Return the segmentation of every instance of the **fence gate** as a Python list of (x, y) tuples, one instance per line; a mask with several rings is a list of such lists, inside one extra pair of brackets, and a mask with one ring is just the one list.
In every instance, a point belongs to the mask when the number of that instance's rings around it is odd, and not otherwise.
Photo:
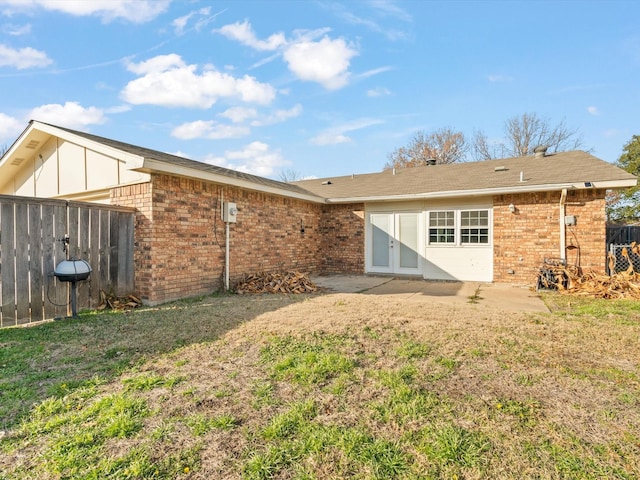
[(100, 290), (119, 295), (132, 293), (134, 288), (133, 250), (134, 246), (134, 213), (132, 209), (81, 202), (8, 196), (0, 195), (0, 327), (14, 326), (69, 315), (70, 283), (56, 280), (52, 274), (56, 265), (66, 258), (61, 239), (69, 235), (69, 258), (86, 260), (92, 266), (92, 272), (88, 280), (77, 283), (77, 309), (95, 308), (99, 304)]

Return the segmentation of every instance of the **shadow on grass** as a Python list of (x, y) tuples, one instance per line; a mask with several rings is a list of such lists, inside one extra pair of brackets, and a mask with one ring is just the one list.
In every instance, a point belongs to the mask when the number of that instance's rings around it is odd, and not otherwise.
[(305, 295), (264, 296), (215, 295), (197, 299), (185, 300), (155, 307), (146, 307), (128, 312), (84, 312), (78, 317), (26, 327), (0, 329), (0, 430), (8, 429), (16, 425), (32, 406), (51, 396), (62, 396), (89, 382), (106, 382), (136, 364), (187, 345), (214, 341), (241, 324), (269, 311), (273, 311), (309, 297)]

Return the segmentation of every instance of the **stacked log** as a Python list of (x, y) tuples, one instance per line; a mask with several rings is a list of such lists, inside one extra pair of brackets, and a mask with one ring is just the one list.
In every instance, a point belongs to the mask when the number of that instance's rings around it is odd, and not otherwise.
[(121, 297), (118, 297), (113, 294), (107, 294), (104, 290), (100, 290), (100, 302), (96, 309), (99, 310), (107, 310), (107, 309), (120, 311), (125, 310), (130, 310), (142, 306), (142, 301), (134, 295), (129, 295)]
[(306, 274), (294, 271), (289, 272), (274, 272), (276, 273), (262, 272), (243, 276), (242, 280), (235, 286), (235, 292), (239, 294), (289, 293), (294, 294), (305, 293), (309, 293), (317, 291), (317, 286), (310, 280)]
[[(628, 250), (625, 246), (620, 253), (629, 263), (627, 270), (608, 275), (598, 274), (594, 272), (583, 272), (575, 268), (553, 267), (553, 273), (559, 278), (564, 274), (568, 280), (566, 286), (558, 281), (557, 288), (561, 293), (566, 294), (608, 299), (620, 299), (624, 298), (640, 300), (640, 272), (636, 272)], [(630, 247), (631, 254), (640, 255), (640, 246), (633, 242)], [(609, 265), (610, 271), (615, 272), (615, 259), (610, 253), (609, 258)]]

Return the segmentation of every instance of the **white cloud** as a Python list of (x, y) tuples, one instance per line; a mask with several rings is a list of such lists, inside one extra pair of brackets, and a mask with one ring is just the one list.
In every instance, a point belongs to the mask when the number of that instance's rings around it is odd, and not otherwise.
[(593, 106), (586, 107), (589, 114), (596, 116), (600, 115), (599, 109), (597, 107)]
[(348, 143), (352, 141), (351, 138), (339, 132), (324, 132), (310, 139), (310, 143), (320, 146), (333, 145), (344, 143)]
[(226, 25), (213, 31), (222, 35), (232, 40), (235, 40), (242, 44), (260, 51), (273, 51), (286, 44), (284, 33), (274, 33), (265, 40), (259, 40), (249, 22), (245, 20), (246, 21)]
[(301, 114), (303, 109), (301, 104), (297, 104), (289, 110), (278, 110), (271, 114), (258, 119), (251, 122), (251, 126), (263, 126), (270, 125), (283, 122), (291, 118), (295, 118)]
[(271, 85), (259, 82), (252, 76), (235, 77), (227, 73), (222, 73), (209, 66), (201, 73), (197, 72), (197, 65), (186, 65), (180, 56), (174, 54), (159, 56), (138, 64), (129, 64), (127, 69), (142, 76), (128, 83), (121, 93), (122, 99), (133, 104), (150, 104), (170, 107), (209, 108), (220, 98), (237, 98), (244, 102), (263, 104), (269, 104), (275, 97), (275, 90)]
[(3, 44), (0, 44), (0, 66), (11, 66), (20, 70), (29, 68), (40, 67), (44, 67), (52, 63), (52, 61), (44, 52), (36, 50), (30, 47), (26, 47), (18, 50), (14, 49)]
[(245, 146), (243, 149), (235, 151), (226, 151), (223, 157), (209, 157), (203, 160), (207, 163), (231, 169), (238, 171), (266, 177), (272, 176), (276, 169), (286, 166), (291, 164), (283, 156), (280, 151), (272, 151), (269, 145), (263, 142), (255, 141)]
[(510, 76), (498, 74), (491, 74), (487, 76), (487, 78), (491, 83), (510, 82), (514, 80), (514, 78)]
[(31, 24), (18, 25), (10, 24), (3, 24), (1, 28), (2, 33), (12, 36), (19, 36), (26, 35), (30, 33), (32, 28)]
[(102, 109), (94, 107), (83, 108), (78, 102), (67, 102), (63, 105), (59, 104), (49, 104), (40, 106), (33, 109), (28, 118), (44, 122), (76, 129), (90, 125), (103, 123), (107, 120)]
[[(367, 3), (371, 10), (368, 14), (382, 19), (382, 23), (377, 19), (358, 15), (349, 10), (349, 6), (334, 2), (328, 2), (321, 4), (326, 8), (330, 9), (333, 13), (344, 21), (353, 25), (362, 26), (376, 33), (382, 34), (392, 41), (409, 39), (410, 35), (407, 31), (406, 23), (412, 23), (412, 17), (398, 7), (387, 1), (371, 1)], [(396, 20), (402, 20), (405, 24), (394, 28), (389, 25), (388, 17), (392, 17)]]
[(121, 19), (134, 23), (143, 23), (152, 20), (168, 9), (171, 0), (48, 0), (2, 0), (2, 4), (6, 7), (8, 12), (31, 10), (38, 8), (42, 8), (46, 10), (56, 11), (76, 16), (99, 16), (105, 23), (117, 19)]
[(393, 70), (393, 68), (388, 66), (386, 67), (381, 67), (363, 72), (357, 75), (358, 80), (359, 79), (364, 79), (389, 71)]
[[(211, 19), (210, 15), (211, 7), (204, 7), (198, 10), (193, 11), (186, 15), (175, 19), (172, 23), (174, 30), (177, 35), (183, 34), (185, 30), (188, 23), (194, 18), (199, 18), (199, 20), (196, 20), (194, 28), (197, 30), (208, 23)], [(202, 19), (203, 16), (208, 18)]]
[(242, 107), (238, 106), (236, 107), (232, 107), (219, 114), (220, 117), (228, 118), (230, 120), (234, 123), (240, 123), (246, 120), (251, 118), (255, 118), (258, 114), (256, 109), (252, 108)]
[(172, 136), (180, 139), (187, 140), (199, 138), (212, 139), (216, 140), (221, 139), (236, 138), (248, 135), (251, 130), (245, 126), (227, 125), (212, 121), (199, 120), (199, 121), (185, 123), (173, 129), (171, 133)]
[(383, 123), (382, 120), (363, 118), (349, 123), (334, 127), (329, 129), (310, 139), (310, 143), (321, 146), (345, 143), (352, 141), (345, 133), (362, 129), (371, 126)]
[[(350, 60), (359, 53), (353, 45), (349, 44), (342, 38), (332, 39), (327, 34), (331, 29), (325, 28), (310, 30), (297, 30), (293, 32), (293, 39), (287, 40), (282, 32), (270, 35), (266, 40), (258, 39), (250, 23), (246, 21), (226, 25), (213, 31), (258, 51), (276, 51), (279, 52), (255, 63), (251, 68), (257, 68), (272, 61), (280, 55), (280, 51), (290, 71), (298, 78), (305, 81), (311, 81), (319, 83), (327, 89), (334, 90), (343, 87), (348, 84)], [(371, 76), (387, 69), (383, 68), (371, 72)]]
[(2, 113), (0, 113), (0, 141), (2, 142), (10, 140), (14, 140), (26, 126), (25, 123), (15, 118)]
[(331, 39), (326, 35), (319, 41), (302, 40), (287, 47), (284, 53), (284, 58), (290, 70), (299, 78), (306, 81), (318, 82), (327, 89), (332, 90), (344, 87), (348, 83), (350, 59), (359, 53), (343, 39)]
[(129, 105), (117, 105), (119, 106), (110, 107), (104, 110), (105, 113), (109, 114), (113, 114), (124, 113), (132, 110), (132, 107)]
[(369, 89), (367, 92), (367, 96), (372, 97), (378, 97), (391, 95), (391, 91), (386, 88), (382, 87), (377, 87), (373, 89)]
[(127, 64), (127, 69), (135, 74), (142, 75), (168, 70), (174, 67), (181, 68), (186, 67), (186, 65), (180, 56), (176, 54), (170, 54), (166, 55), (160, 55), (152, 58), (146, 61), (141, 62), (137, 64), (131, 62)]

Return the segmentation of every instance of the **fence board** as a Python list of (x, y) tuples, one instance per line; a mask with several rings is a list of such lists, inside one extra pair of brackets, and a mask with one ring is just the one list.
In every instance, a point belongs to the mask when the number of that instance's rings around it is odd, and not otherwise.
[(58, 307), (54, 306), (57, 291), (55, 287), (55, 280), (52, 275), (55, 265), (55, 260), (54, 253), (57, 243), (55, 240), (54, 227), (54, 205), (42, 205), (41, 210), (42, 236), (42, 265), (44, 285), (43, 287), (45, 300), (44, 305), (44, 319), (53, 318), (58, 314)]
[[(88, 225), (89, 211), (83, 206), (76, 207), (77, 213), (76, 231), (78, 240), (74, 258), (88, 261), (88, 245), (89, 241), (88, 234)], [(91, 280), (90, 280), (77, 283), (77, 309), (87, 309), (91, 308), (90, 290)]]
[(1, 281), (2, 287), (2, 303), (1, 307), (2, 315), (2, 327), (16, 325), (15, 302), (15, 245), (14, 236), (15, 232), (14, 209), (14, 204), (3, 204), (0, 208), (0, 215), (1, 221), (0, 230), (2, 233), (2, 277)]
[[(118, 225), (119, 227), (118, 216), (116, 212), (110, 212), (109, 219), (109, 277), (117, 282), (118, 268)], [(118, 294), (116, 285), (113, 285), (112, 288), (114, 293)]]
[(102, 287), (101, 281), (100, 270), (100, 219), (101, 211), (93, 211), (90, 218), (89, 233), (89, 252), (87, 258), (93, 270), (90, 279), (92, 292), (93, 291), (99, 292)]
[(133, 290), (133, 280), (134, 276), (133, 265), (133, 258), (134, 230), (133, 216), (118, 213), (118, 241), (117, 250), (119, 267), (117, 271), (118, 275), (117, 279), (118, 291), (118, 295), (123, 295)]
[[(55, 205), (53, 209), (54, 229), (54, 247), (53, 251), (54, 263), (54, 267), (61, 261), (66, 259), (66, 254), (64, 251), (64, 244), (62, 241), (67, 232), (67, 209), (66, 205)], [(54, 304), (56, 308), (56, 317), (60, 317), (69, 315), (69, 288), (67, 283), (61, 282), (54, 278), (53, 280), (54, 290)]]
[(30, 295), (29, 272), (29, 249), (28, 251), (29, 238), (28, 205), (24, 203), (17, 203), (14, 210), (15, 218), (16, 262), (15, 260), (16, 278), (16, 320), (17, 324), (29, 323), (30, 319)]
[(43, 271), (43, 256), (42, 249), (43, 243), (41, 223), (42, 224), (41, 208), (39, 204), (29, 204), (29, 262), (31, 313), (30, 321), (38, 321), (44, 319), (44, 308), (43, 285), (44, 276)]
[(112, 286), (110, 282), (109, 271), (109, 256), (110, 250), (109, 227), (109, 211), (100, 211), (100, 257), (99, 272), (101, 288), (109, 294), (112, 290)]

